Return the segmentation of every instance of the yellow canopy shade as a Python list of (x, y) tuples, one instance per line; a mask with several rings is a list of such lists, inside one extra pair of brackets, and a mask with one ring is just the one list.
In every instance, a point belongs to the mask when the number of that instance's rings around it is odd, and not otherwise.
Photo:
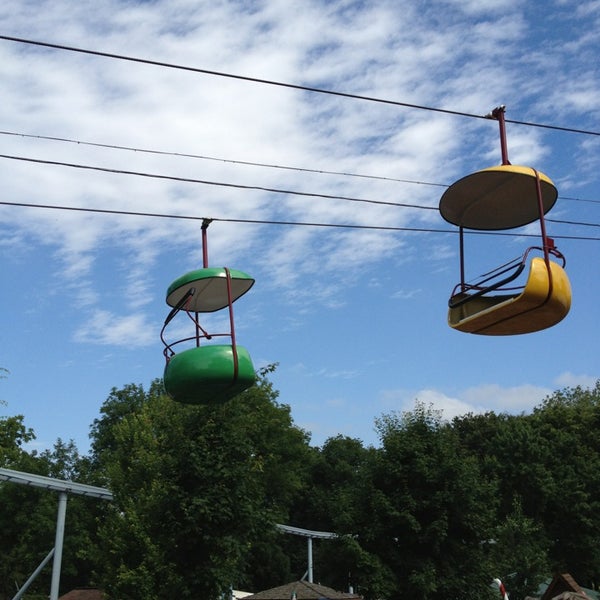
[[(441, 197), (439, 208), (441, 215), (448, 222), (467, 229), (480, 230), (501, 230), (519, 227), (540, 219), (536, 182), (536, 171), (530, 167), (507, 164), (496, 166), (478, 171), (463, 178), (451, 185)], [(542, 173), (538, 171), (542, 195), (543, 213), (546, 214), (554, 205), (559, 194), (552, 181)]]

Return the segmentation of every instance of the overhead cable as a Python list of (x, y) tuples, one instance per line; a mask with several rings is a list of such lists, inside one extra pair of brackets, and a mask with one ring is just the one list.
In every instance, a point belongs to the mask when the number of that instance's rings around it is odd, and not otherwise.
[(239, 160), (196, 154), (134, 147), (112, 144), (93, 142), (61, 137), (30, 134), (0, 130), (0, 135), (12, 136), (33, 139), (62, 142), (80, 145), (135, 152), (155, 155), (197, 159), (240, 165), (320, 174), (388, 181), (393, 182), (442, 187), (448, 187), (448, 184), (437, 183), (366, 174), (319, 169)]
[(79, 169), (96, 171), (116, 174), (134, 176), (173, 181), (184, 183), (190, 183), (264, 192), (325, 199), (332, 199), (363, 203), (429, 210), (437, 210), (437, 207), (368, 199), (343, 196), (266, 187), (213, 181), (152, 173), (110, 168), (83, 164), (47, 160), (21, 156), (0, 154), (0, 158), (12, 160)]
[[(211, 70), (143, 58), (76, 47), (4, 35), (0, 35), (0, 39), (25, 44), (108, 58), (197, 73), (286, 88), (347, 98), (434, 112), (477, 119), (489, 119), (484, 115), (480, 115), (459, 111), (398, 101), (387, 99), (302, 85)], [(580, 134), (600, 136), (600, 132), (546, 124), (505, 119), (505, 122), (514, 124)]]
[[(422, 205), (352, 197), (347, 196), (274, 188), (205, 180), (168, 175), (111, 168), (59, 161), (53, 161), (28, 157), (0, 154), (0, 158), (12, 160), (79, 169), (96, 171), (114, 174), (134, 176), (163, 180), (167, 180), (179, 182), (214, 186), (287, 195), (345, 201), (423, 210), (439, 210), (434, 206)], [(599, 224), (552, 219), (546, 219), (555, 223), (599, 227)]]
[[(155, 155), (196, 159), (265, 168), (278, 169), (298, 172), (358, 178), (437, 187), (448, 188), (449, 184), (383, 176), (368, 174), (301, 167), (232, 159), (196, 154), (136, 147), (80, 140), (69, 138), (0, 130), (0, 135), (61, 142), (80, 145)], [(564, 196), (558, 196), (563, 200), (592, 203), (600, 203), (600, 200), (586, 199)]]
[[(93, 208), (87, 207), (4, 201), (0, 200), (0, 206), (6, 206), (92, 213), (103, 214), (185, 220), (225, 222), (244, 224), (295, 226), (302, 226), (324, 228), (353, 229), (402, 232), (458, 234), (458, 230), (430, 228), (425, 228), (355, 224), (293, 221), (258, 219), (226, 218), (160, 213)], [(470, 230), (464, 233), (470, 235), (498, 236), (532, 238), (539, 238), (539, 234), (516, 233), (495, 231), (484, 231)], [(600, 238), (583, 236), (561, 235), (552, 235), (553, 239), (588, 241), (600, 241)]]

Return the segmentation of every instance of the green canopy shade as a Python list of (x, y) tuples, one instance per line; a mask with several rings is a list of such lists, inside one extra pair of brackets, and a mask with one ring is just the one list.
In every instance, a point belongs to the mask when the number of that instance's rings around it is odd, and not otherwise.
[(241, 271), (222, 267), (218, 268), (205, 268), (192, 271), (180, 277), (171, 284), (167, 290), (166, 303), (174, 308), (187, 292), (193, 289), (193, 294), (184, 308), (189, 311), (202, 313), (218, 311), (228, 306), (227, 279), (227, 270), (230, 274), (232, 302), (236, 300), (244, 294), (251, 288), (255, 281), (251, 276)]
[[(540, 214), (536, 182), (536, 172), (533, 168), (508, 164), (489, 168), (470, 174), (451, 185), (441, 197), (439, 207), (442, 217), (449, 222), (467, 229), (480, 230), (500, 230), (516, 228), (540, 219)], [(554, 205), (559, 194), (552, 181), (544, 173), (538, 172), (542, 195), (543, 213), (546, 214)]]
[(254, 368), (248, 351), (237, 344), (238, 373), (236, 378), (234, 364), (234, 350), (232, 345), (206, 345), (185, 350), (172, 356), (166, 366), (163, 379), (166, 392), (175, 400), (187, 404), (205, 404), (225, 402), (253, 385), (256, 378)]

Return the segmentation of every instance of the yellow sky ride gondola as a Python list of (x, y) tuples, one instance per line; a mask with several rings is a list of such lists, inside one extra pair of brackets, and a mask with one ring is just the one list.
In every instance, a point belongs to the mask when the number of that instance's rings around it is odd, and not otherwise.
[[(544, 216), (555, 204), (559, 194), (549, 177), (530, 167), (511, 165), (507, 157), (504, 109), (502, 105), (487, 116), (499, 120), (502, 155), (502, 165), (484, 169), (460, 179), (448, 188), (440, 200), (439, 211), (445, 220), (459, 227), (461, 281), (454, 289), (449, 300), (448, 323), (452, 328), (463, 332), (487, 335), (514, 335), (534, 332), (554, 326), (568, 314), (571, 303), (571, 287), (564, 268), (565, 259), (555, 246), (553, 240), (546, 235)], [(542, 246), (528, 248), (522, 258), (510, 262), (484, 275), (473, 284), (465, 281), (464, 230), (502, 230), (520, 227), (536, 220), (540, 222)], [(532, 251), (539, 251), (543, 256), (531, 258), (527, 281), (524, 286), (513, 287), (513, 283), (524, 270)]]
[[(256, 378), (254, 368), (248, 351), (236, 342), (233, 311), (233, 303), (248, 291), (254, 283), (254, 279), (246, 273), (225, 267), (209, 268), (207, 254), (207, 230), (210, 220), (205, 218), (202, 227), (203, 257), (203, 268), (188, 272), (174, 281), (167, 290), (166, 301), (172, 309), (165, 320), (161, 333), (166, 362), (163, 380), (167, 394), (177, 401), (189, 404), (209, 404), (227, 401), (254, 384)], [(175, 316), (182, 311), (190, 318), (194, 325), (194, 335), (169, 343), (164, 338), (165, 329)], [(210, 313), (226, 308), (229, 313), (229, 331), (222, 333), (209, 333), (200, 324), (199, 313)], [(230, 344), (204, 343), (220, 336), (229, 338)], [(192, 346), (176, 353), (174, 347), (186, 342)]]

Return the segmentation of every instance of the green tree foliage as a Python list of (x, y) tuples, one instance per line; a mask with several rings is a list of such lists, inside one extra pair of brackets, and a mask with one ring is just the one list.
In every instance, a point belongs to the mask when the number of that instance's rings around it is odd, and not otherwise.
[(365, 449), (360, 440), (339, 435), (327, 440), (315, 455), (311, 470), (311, 493), (305, 498), (304, 507), (309, 513), (309, 523), (297, 511), (295, 518), (301, 518), (312, 530), (331, 528), (340, 534), (352, 534), (358, 517), (356, 513), (356, 492), (369, 456), (373, 449)]
[(116, 426), (128, 416), (134, 414), (144, 406), (149, 398), (161, 395), (163, 390), (161, 380), (154, 380), (147, 393), (141, 385), (129, 384), (120, 389), (113, 388), (107, 399), (100, 408), (100, 418), (94, 420), (90, 430), (90, 436), (92, 443), (92, 458), (98, 467), (102, 460), (104, 454), (109, 454), (117, 449)]
[(23, 415), (8, 417), (6, 416), (0, 417), (0, 466), (6, 468), (15, 468), (23, 459), (26, 453), (23, 449), (23, 445), (34, 440), (35, 436), (33, 430), (25, 426)]
[[(313, 547), (315, 580), (343, 591), (351, 585), (368, 600), (461, 600), (498, 598), (491, 579), (502, 578), (513, 600), (523, 600), (554, 572), (570, 572), (583, 586), (598, 587), (600, 572), (600, 381), (593, 389), (569, 388), (553, 393), (529, 415), (470, 414), (445, 423), (438, 412), (419, 403), (408, 413), (383, 415), (376, 423), (382, 446), (365, 448), (360, 440), (336, 435), (319, 448), (311, 447), (308, 434), (294, 425), (289, 407), (279, 402), (265, 369), (257, 385), (222, 406), (184, 406), (164, 397), (160, 380), (152, 383), (147, 391), (135, 384), (112, 390), (91, 428), (92, 455), (80, 456), (74, 443), (58, 440), (52, 449), (39, 453), (26, 449), (35, 436), (20, 416), (0, 417), (0, 466), (109, 487), (116, 497), (113, 503), (69, 497), (61, 592), (77, 586), (99, 584), (118, 600), (149, 600), (175, 597), (214, 600), (230, 586), (257, 591), (298, 579), (306, 571), (306, 539), (279, 533), (276, 522), (339, 533), (336, 540), (315, 540)], [(11, 597), (53, 545), (57, 500), (52, 492), (0, 482), (0, 600)], [(50, 575), (48, 568), (32, 588), (31, 599), (47, 594)]]
[(551, 572), (548, 557), (550, 543), (540, 522), (525, 515), (522, 509), (520, 498), (515, 497), (513, 501), (513, 510), (500, 519), (490, 538), (487, 542), (492, 565), (495, 570), (495, 575), (501, 579), (510, 593), (510, 597), (516, 599), (523, 598), (534, 593)]
[(558, 491), (548, 464), (552, 449), (545, 439), (539, 437), (529, 416), (513, 416), (488, 413), (484, 415), (469, 415), (454, 419), (452, 426), (460, 437), (462, 446), (479, 461), (482, 477), (496, 489), (497, 502), (495, 527), (489, 531), (486, 539), (495, 577), (500, 577), (511, 592), (511, 598), (521, 598), (534, 593), (550, 573), (548, 558), (550, 543), (543, 527), (542, 515), (545, 506), (553, 494)]
[(551, 450), (546, 458), (547, 469), (551, 472), (555, 488), (548, 495), (541, 518), (544, 529), (552, 543), (550, 558), (554, 570), (571, 573), (583, 586), (598, 587), (600, 579), (600, 380), (592, 389), (584, 389), (580, 387), (561, 389), (549, 397), (534, 412), (532, 421), (538, 438), (545, 440)]
[[(29, 494), (18, 486), (0, 482), (0, 540), (0, 598), (12, 598), (19, 587), (28, 577), (27, 568), (28, 563), (32, 564), (32, 571), (44, 556), (38, 558), (34, 549), (35, 533), (31, 531), (30, 516), (35, 508), (40, 495), (34, 492)], [(27, 471), (36, 469), (35, 459), (27, 453), (23, 446), (35, 439), (34, 431), (25, 426), (23, 415), (0, 416), (0, 467)], [(0, 367), (0, 380), (6, 376), (7, 371)], [(6, 404), (3, 400), (0, 404)]]
[[(362, 527), (366, 516), (362, 511), (360, 499), (371, 495), (370, 466), (376, 454), (374, 447), (365, 448), (360, 440), (339, 435), (327, 440), (321, 448), (315, 450), (310, 471), (310, 487), (294, 506), (290, 522), (312, 530), (323, 530), (337, 533), (340, 537), (334, 540), (316, 540), (313, 544), (313, 573), (315, 578), (336, 589), (343, 590), (356, 587), (359, 581), (361, 594), (371, 592), (380, 598), (390, 577), (384, 564), (373, 554), (364, 549), (355, 537)], [(286, 548), (295, 557), (292, 566), (299, 579), (307, 567), (306, 539), (287, 539)]]
[(310, 452), (307, 434), (293, 425), (288, 407), (277, 404), (271, 384), (263, 376), (259, 384), (221, 406), (187, 406), (175, 403), (155, 389), (140, 400), (143, 393), (131, 387), (124, 394), (112, 393), (104, 414), (110, 423), (96, 422), (94, 447), (99, 456), (94, 457), (103, 468), (115, 497), (114, 506), (101, 528), (102, 543), (100, 557), (105, 589), (120, 600), (177, 597), (215, 598), (234, 581), (240, 580), (253, 546), (258, 546), (273, 533), (274, 524), (286, 516), (287, 506), (303, 488), (305, 475), (304, 459)]
[(376, 422), (383, 446), (372, 469), (372, 493), (363, 511), (373, 516), (370, 526), (360, 533), (359, 542), (381, 559), (395, 576), (394, 589), (387, 597), (391, 600), (410, 597), (424, 600), (484, 598), (489, 591), (486, 584), (491, 580), (489, 561), (481, 541), (488, 538), (494, 522), (496, 504), (494, 490), (481, 476), (477, 459), (464, 450), (456, 433), (451, 426), (442, 423), (440, 414), (417, 402), (415, 410), (401, 415), (386, 415)]

